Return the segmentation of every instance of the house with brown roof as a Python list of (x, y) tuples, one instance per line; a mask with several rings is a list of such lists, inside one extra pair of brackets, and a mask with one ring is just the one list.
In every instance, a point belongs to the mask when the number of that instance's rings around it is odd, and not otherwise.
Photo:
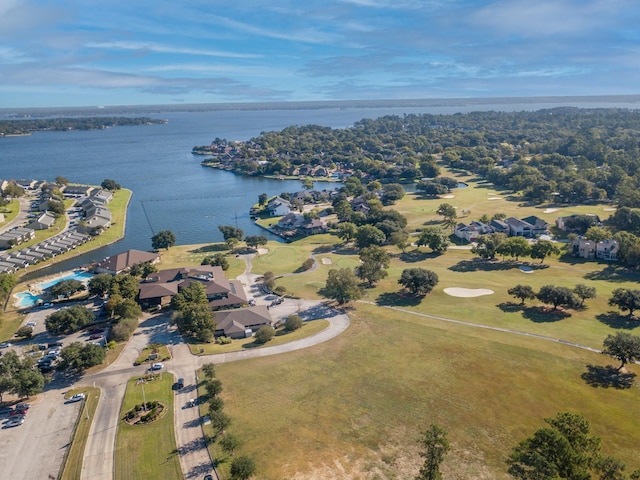
[(243, 288), (241, 282), (227, 279), (221, 267), (217, 266), (202, 265), (195, 267), (188, 267), (163, 270), (153, 273), (139, 283), (139, 301), (143, 308), (147, 308), (168, 305), (175, 294), (185, 287), (197, 281), (203, 285), (210, 306), (214, 311), (223, 308), (237, 308), (247, 303), (247, 298)]
[(124, 272), (128, 270), (135, 265), (141, 264), (147, 262), (153, 264), (157, 264), (160, 260), (160, 254), (131, 249), (124, 252), (108, 257), (100, 262), (95, 266), (95, 271), (98, 273), (108, 273), (114, 275)]
[(224, 336), (232, 338), (244, 338), (252, 336), (258, 329), (264, 326), (273, 326), (273, 321), (270, 315), (269, 309), (263, 305), (231, 310), (223, 310), (215, 312), (214, 320), (216, 324), (215, 337)]

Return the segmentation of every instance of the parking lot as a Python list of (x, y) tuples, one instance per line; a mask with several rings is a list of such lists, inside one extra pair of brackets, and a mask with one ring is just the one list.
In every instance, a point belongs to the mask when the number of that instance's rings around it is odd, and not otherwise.
[(2, 478), (13, 479), (35, 478), (39, 479), (56, 478), (66, 447), (70, 440), (73, 426), (83, 402), (67, 404), (64, 399), (64, 394), (69, 388), (65, 386), (61, 384), (53, 387), (50, 385), (48, 390), (28, 401), (31, 405), (22, 425), (10, 428), (4, 428), (9, 416), (5, 414), (0, 417), (1, 426), (0, 433), (0, 465), (2, 465)]

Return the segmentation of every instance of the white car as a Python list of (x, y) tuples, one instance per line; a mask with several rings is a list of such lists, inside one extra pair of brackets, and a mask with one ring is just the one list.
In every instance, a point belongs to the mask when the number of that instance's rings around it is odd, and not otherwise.
[(79, 394), (75, 394), (71, 397), (70, 397), (68, 401), (71, 403), (81, 401), (85, 399), (85, 394), (83, 393), (77, 393)]
[(25, 326), (30, 327), (34, 327), (38, 324), (34, 321), (30, 321), (25, 323)]
[(0, 348), (7, 348), (11, 347), (11, 344), (7, 342), (2, 342), (4, 343), (0, 343)]
[(150, 369), (153, 370), (161, 370), (163, 368), (163, 364), (161, 363), (153, 363)]

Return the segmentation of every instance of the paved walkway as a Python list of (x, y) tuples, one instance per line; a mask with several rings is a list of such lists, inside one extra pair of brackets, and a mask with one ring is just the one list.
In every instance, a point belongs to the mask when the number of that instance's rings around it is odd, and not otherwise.
[[(144, 320), (117, 360), (113, 364), (97, 374), (87, 376), (80, 383), (101, 387), (102, 394), (89, 435), (85, 452), (81, 479), (110, 480), (114, 477), (114, 463), (115, 443), (121, 405), (127, 382), (132, 376), (141, 376), (145, 371), (146, 366), (132, 366), (144, 346), (153, 343), (163, 343), (169, 346), (173, 359), (165, 364), (165, 368), (177, 378), (184, 378), (186, 387), (176, 392), (174, 404), (174, 423), (176, 439), (183, 474), (186, 479), (202, 478), (206, 473), (212, 473), (213, 468), (204, 439), (198, 408), (185, 408), (188, 400), (197, 398), (197, 388), (196, 370), (206, 363), (223, 363), (284, 353), (306, 348), (328, 341), (345, 331), (350, 322), (348, 316), (330, 307), (323, 301), (287, 300), (281, 304), (270, 309), (273, 320), (283, 320), (289, 315), (296, 313), (306, 321), (328, 319), (329, 327), (311, 336), (281, 345), (214, 355), (194, 356), (175, 328), (169, 325), (169, 314), (150, 315)], [(253, 255), (243, 255), (246, 265), (245, 272), (236, 278), (242, 282), (248, 297), (253, 297), (258, 304), (268, 304), (271, 300), (261, 290), (256, 282), (260, 275), (250, 274)]]

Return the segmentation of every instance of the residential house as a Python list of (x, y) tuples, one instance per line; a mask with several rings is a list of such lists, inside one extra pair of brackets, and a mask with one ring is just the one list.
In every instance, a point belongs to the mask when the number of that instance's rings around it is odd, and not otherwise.
[(216, 311), (214, 319), (216, 323), (215, 337), (224, 336), (232, 338), (245, 338), (251, 336), (260, 328), (264, 326), (272, 326), (273, 322), (268, 308), (263, 305), (231, 310), (226, 310)]
[(10, 230), (0, 235), (0, 248), (8, 249), (35, 238), (35, 232), (32, 228), (18, 227)]
[(582, 217), (587, 217), (588, 222), (584, 222), (596, 226), (602, 226), (602, 223), (598, 215), (594, 214), (575, 214), (567, 216), (559, 217), (555, 221), (557, 228), (563, 231), (577, 232), (581, 230), (574, 228), (570, 228), (567, 223)]
[(50, 228), (55, 224), (56, 218), (54, 214), (50, 212), (45, 211), (27, 225), (27, 229), (28, 228), (35, 230), (45, 230)]
[(509, 227), (509, 236), (521, 236), (527, 238), (531, 238), (533, 235), (533, 226), (529, 223), (515, 217), (507, 217), (504, 221)]
[(537, 237), (548, 233), (549, 224), (544, 220), (538, 217), (534, 216), (531, 216), (521, 219), (525, 222), (532, 226), (531, 231), (531, 237)]
[(592, 241), (581, 236), (572, 241), (572, 251), (574, 256), (586, 259), (594, 259), (596, 258), (608, 261), (616, 261), (619, 247), (617, 240), (610, 239), (598, 242)]
[(266, 210), (270, 216), (284, 216), (292, 211), (292, 206), (290, 202), (278, 196), (270, 200), (266, 206)]
[(86, 185), (67, 185), (60, 189), (66, 198), (73, 198), (84, 197), (89, 196), (94, 187)]
[(510, 229), (508, 224), (501, 220), (494, 219), (490, 221), (489, 225), (494, 233), (504, 233), (505, 235), (509, 235), (509, 233)]
[(305, 235), (311, 235), (325, 233), (328, 229), (328, 227), (323, 219), (317, 218), (312, 218), (304, 221), (300, 226), (298, 230), (301, 233)]
[(110, 190), (101, 189), (95, 191), (91, 193), (91, 197), (90, 198), (93, 202), (101, 205), (105, 205), (109, 203), (113, 198), (113, 194)]
[(168, 305), (175, 294), (185, 287), (194, 282), (198, 282), (203, 285), (210, 307), (214, 310), (222, 308), (233, 308), (241, 306), (247, 303), (247, 298), (243, 288), (241, 282), (233, 280), (227, 280), (221, 267), (217, 266), (202, 265), (197, 267), (189, 267), (164, 270), (151, 274), (139, 283), (139, 300), (143, 308)]
[(492, 228), (488, 225), (481, 222), (473, 221), (469, 224), (459, 223), (455, 226), (454, 231), (454, 235), (469, 242), (475, 242), (479, 236), (484, 234), (493, 233)]
[(96, 273), (108, 273), (114, 275), (119, 274), (128, 270), (135, 265), (147, 262), (153, 264), (157, 264), (160, 260), (160, 254), (131, 249), (109, 257), (97, 263), (94, 269)]

